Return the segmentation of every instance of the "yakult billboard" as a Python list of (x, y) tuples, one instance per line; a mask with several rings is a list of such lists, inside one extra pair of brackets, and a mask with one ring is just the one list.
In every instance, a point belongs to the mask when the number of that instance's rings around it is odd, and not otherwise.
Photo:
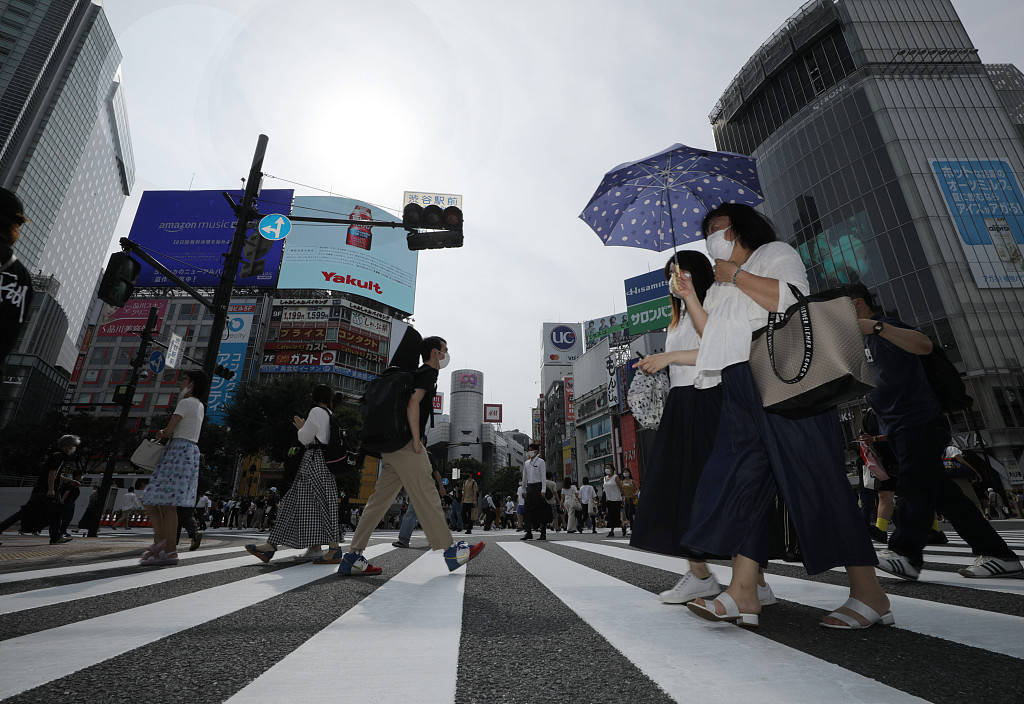
[(583, 352), (583, 339), (582, 326), (578, 323), (544, 323), (542, 327), (542, 341), (543, 353), (542, 364), (566, 365), (578, 358)]

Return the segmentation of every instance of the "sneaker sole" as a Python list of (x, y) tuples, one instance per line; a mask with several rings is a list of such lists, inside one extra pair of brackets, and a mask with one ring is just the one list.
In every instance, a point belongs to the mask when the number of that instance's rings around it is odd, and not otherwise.
[(972, 574), (961, 571), (957, 573), (966, 578), (977, 579), (988, 579), (1008, 577), (1012, 578), (1024, 576), (1024, 569), (1014, 571), (996, 574), (987, 574), (983, 575), (979, 574)]
[(675, 600), (677, 597), (668, 597), (672, 600), (667, 600), (659, 596), (660, 601), (665, 604), (672, 605), (682, 605), (690, 602), (697, 598), (713, 598), (718, 596), (722, 593), (721, 589), (710, 591), (694, 594), (683, 600)]
[(919, 574), (911, 575), (912, 574), (900, 573), (895, 571), (891, 571), (880, 566), (876, 566), (877, 569), (888, 575), (907, 581), (912, 581), (916, 582), (919, 578)]
[(382, 568), (372, 568), (372, 569), (360, 572), (338, 572), (339, 576), (352, 577), (374, 576), (382, 574)]

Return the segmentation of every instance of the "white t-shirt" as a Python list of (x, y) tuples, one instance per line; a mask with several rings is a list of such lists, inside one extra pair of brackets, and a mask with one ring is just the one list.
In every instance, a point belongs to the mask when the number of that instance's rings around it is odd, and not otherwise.
[(580, 494), (574, 484), (569, 488), (563, 488), (561, 491), (563, 501), (563, 505), (567, 505), (572, 503), (569, 497), (575, 495), (578, 500)]
[(592, 485), (587, 482), (580, 487), (579, 492), (581, 502), (585, 505), (590, 503), (596, 496), (596, 491)]
[[(690, 317), (684, 313), (675, 328), (669, 328), (666, 337), (666, 352), (693, 350), (699, 348), (701, 339), (694, 327)], [(689, 365), (670, 364), (668, 368), (671, 388), (692, 386), (697, 374), (696, 367)]]
[(514, 514), (516, 506), (513, 501), (510, 500), (505, 503), (505, 514)]
[(185, 397), (178, 401), (173, 414), (182, 417), (173, 432), (173, 439), (182, 438), (197, 443), (199, 438), (205, 412), (204, 405), (195, 397)]
[(608, 501), (622, 501), (622, 495), (617, 483), (615, 474), (605, 476), (603, 485), (606, 499)]
[(517, 505), (522, 507), (525, 503), (525, 490), (521, 484), (517, 490)]
[[(695, 387), (700, 388), (711, 388), (721, 383), (721, 371), (730, 365), (748, 361), (751, 347), (751, 333), (767, 325), (767, 311), (733, 284), (716, 282), (709, 290), (704, 302), (704, 307), (708, 314), (697, 359)], [(743, 270), (755, 275), (779, 280), (779, 292), (776, 312), (783, 312), (797, 301), (788, 286), (793, 283), (805, 296), (810, 290), (804, 264), (796, 250), (788, 244), (776, 241), (765, 244), (755, 250), (743, 266)]]
[(302, 428), (298, 430), (297, 436), (300, 443), (307, 447), (313, 445), (315, 440), (319, 440), (320, 443), (326, 445), (329, 441), (329, 435), (330, 415), (327, 410), (319, 406), (315, 406), (309, 412)]

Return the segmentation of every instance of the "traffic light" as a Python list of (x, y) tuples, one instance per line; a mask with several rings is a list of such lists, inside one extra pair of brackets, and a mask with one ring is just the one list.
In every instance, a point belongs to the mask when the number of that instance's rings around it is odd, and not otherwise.
[(464, 237), (462, 232), (438, 231), (421, 233), (411, 232), (407, 237), (408, 250), (415, 251), (427, 249), (450, 248), (463, 247)]
[(265, 271), (265, 263), (264, 259), (273, 244), (271, 240), (265, 238), (257, 232), (252, 232), (245, 241), (242, 255), (243, 261), (238, 274), (239, 278), (244, 278), (258, 276)]
[(444, 230), (454, 232), (461, 232), (463, 228), (463, 215), (461, 209), (455, 206), (449, 206), (443, 209), (437, 205), (422, 206), (415, 203), (410, 203), (403, 209), (403, 225), (407, 230), (422, 229)]
[(222, 378), (226, 380), (230, 380), (235, 376), (235, 372), (232, 370), (227, 368), (222, 365), (217, 365), (214, 371), (215, 375)]
[(108, 304), (118, 308), (123, 307), (134, 291), (136, 281), (141, 268), (140, 264), (123, 251), (112, 254), (103, 275), (98, 292), (98, 298)]

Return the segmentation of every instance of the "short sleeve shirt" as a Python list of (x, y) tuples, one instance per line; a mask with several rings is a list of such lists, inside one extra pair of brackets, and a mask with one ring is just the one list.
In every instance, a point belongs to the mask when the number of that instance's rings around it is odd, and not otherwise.
[[(875, 389), (868, 394), (868, 402), (877, 415), (881, 432), (886, 435), (892, 435), (902, 429), (922, 425), (941, 415), (941, 406), (929, 383), (919, 356), (904, 350), (878, 335), (865, 335), (865, 340), (874, 361), (871, 366), (877, 384)], [(884, 324), (907, 329), (914, 329), (900, 320), (875, 316)]]
[(414, 373), (414, 389), (420, 389), (424, 390), (424, 395), (420, 402), (419, 410), (420, 430), (420, 437), (423, 438), (433, 407), (433, 398), (436, 393), (436, 385), (439, 374), (438, 370), (428, 365), (424, 364)]
[(205, 411), (203, 404), (197, 399), (193, 397), (187, 397), (180, 400), (176, 405), (173, 415), (181, 416), (181, 420), (174, 429), (173, 438), (178, 439), (185, 439), (198, 444)]
[(55, 479), (55, 488), (59, 481), (59, 476), (63, 463), (68, 456), (62, 451), (57, 451), (48, 455), (43, 462), (37, 475), (37, 479), (32, 491), (35, 493), (46, 494), (49, 489), (48, 476), (51, 471), (58, 472), (58, 479)]

